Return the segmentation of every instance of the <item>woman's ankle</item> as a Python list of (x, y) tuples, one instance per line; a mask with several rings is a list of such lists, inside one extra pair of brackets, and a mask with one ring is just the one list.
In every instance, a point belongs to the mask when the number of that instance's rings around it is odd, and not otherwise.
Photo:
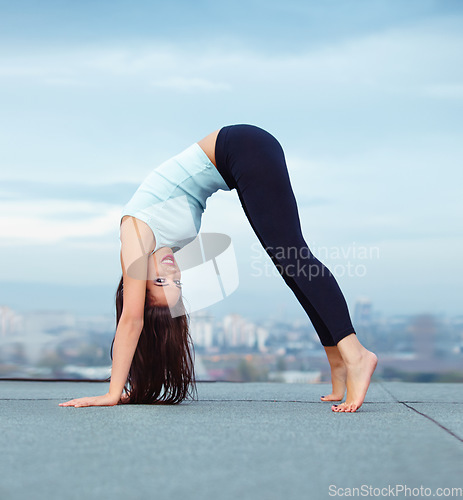
[(345, 337), (338, 342), (337, 346), (344, 362), (346, 365), (350, 365), (357, 364), (365, 355), (368, 351), (359, 341), (356, 334), (354, 333)]
[(329, 364), (330, 364), (331, 369), (335, 369), (340, 368), (344, 366), (344, 361), (341, 354), (336, 346), (324, 346), (325, 350)]

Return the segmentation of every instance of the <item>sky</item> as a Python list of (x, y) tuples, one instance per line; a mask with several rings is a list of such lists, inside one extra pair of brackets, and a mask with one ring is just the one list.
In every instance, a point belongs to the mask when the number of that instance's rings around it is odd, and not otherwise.
[[(358, 299), (369, 298), (377, 314), (462, 314), (463, 199), (461, 195), (463, 156), (462, 125), (463, 97), (463, 3), (449, 0), (369, 0), (295, 1), (253, 0), (228, 2), (88, 1), (21, 1), (0, 3), (0, 303), (19, 310), (68, 309), (80, 314), (113, 314), (115, 290), (120, 277), (119, 224), (121, 209), (150, 170), (218, 128), (235, 123), (251, 123), (270, 131), (283, 146), (306, 241), (316, 256), (333, 271), (352, 313)], [(234, 312), (253, 318), (305, 318), (305, 313), (263, 252), (244, 214), (236, 192), (217, 191), (207, 202), (200, 231), (226, 233), (231, 237), (239, 269), (239, 286), (233, 294), (209, 309), (217, 315)]]

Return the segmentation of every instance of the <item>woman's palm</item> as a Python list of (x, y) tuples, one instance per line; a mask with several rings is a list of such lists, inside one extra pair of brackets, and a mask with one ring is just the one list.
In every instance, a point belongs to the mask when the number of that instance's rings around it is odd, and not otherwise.
[(120, 402), (120, 398), (115, 398), (108, 393), (102, 396), (86, 397), (70, 400), (64, 403), (60, 403), (59, 406), (64, 406), (84, 407), (93, 406), (112, 406), (116, 405)]

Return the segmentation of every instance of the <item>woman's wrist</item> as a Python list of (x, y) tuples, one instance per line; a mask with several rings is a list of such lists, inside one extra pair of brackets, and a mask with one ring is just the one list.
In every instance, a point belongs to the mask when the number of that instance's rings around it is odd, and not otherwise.
[(109, 392), (108, 390), (107, 396), (113, 400), (117, 402), (121, 399), (122, 392), (119, 394), (115, 392)]

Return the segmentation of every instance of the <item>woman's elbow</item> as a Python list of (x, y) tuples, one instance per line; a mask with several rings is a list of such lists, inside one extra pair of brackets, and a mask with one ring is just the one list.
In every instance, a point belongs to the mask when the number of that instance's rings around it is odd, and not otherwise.
[(133, 331), (140, 333), (143, 328), (144, 322), (143, 317), (126, 314), (122, 313), (118, 326), (121, 326), (124, 330)]

